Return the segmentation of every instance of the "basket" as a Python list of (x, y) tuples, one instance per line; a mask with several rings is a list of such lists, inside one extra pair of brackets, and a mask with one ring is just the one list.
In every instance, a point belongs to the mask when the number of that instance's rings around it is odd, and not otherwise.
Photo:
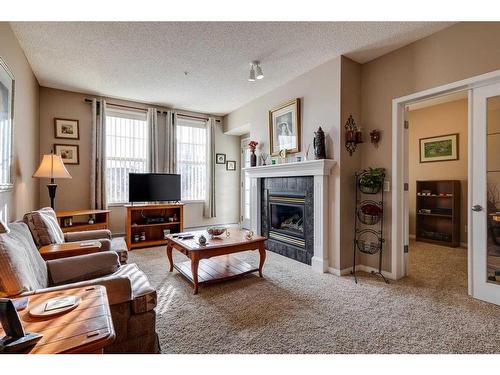
[(367, 194), (377, 194), (380, 190), (382, 186), (380, 183), (379, 185), (374, 187), (368, 186), (363, 185), (359, 183), (358, 185), (361, 192)]
[(380, 220), (381, 218), (381, 214), (377, 215), (372, 215), (364, 213), (363, 212), (360, 207), (357, 213), (358, 219), (364, 224), (369, 225), (373, 225), (377, 224)]
[(381, 246), (380, 242), (374, 242), (363, 240), (356, 240), (356, 243), (358, 248), (360, 252), (368, 254), (372, 254), (372, 255), (377, 253), (381, 250)]

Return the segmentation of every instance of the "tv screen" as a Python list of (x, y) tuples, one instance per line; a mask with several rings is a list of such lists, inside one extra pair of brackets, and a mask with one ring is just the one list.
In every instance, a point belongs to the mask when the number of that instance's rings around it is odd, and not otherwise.
[(149, 173), (129, 173), (129, 202), (143, 202), (166, 201), (181, 201), (181, 177), (179, 174)]

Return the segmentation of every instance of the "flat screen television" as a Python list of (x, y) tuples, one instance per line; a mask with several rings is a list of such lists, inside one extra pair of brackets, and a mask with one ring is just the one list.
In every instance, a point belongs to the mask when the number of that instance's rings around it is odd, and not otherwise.
[(178, 174), (156, 173), (129, 173), (129, 202), (145, 202), (168, 201), (181, 201), (181, 176)]

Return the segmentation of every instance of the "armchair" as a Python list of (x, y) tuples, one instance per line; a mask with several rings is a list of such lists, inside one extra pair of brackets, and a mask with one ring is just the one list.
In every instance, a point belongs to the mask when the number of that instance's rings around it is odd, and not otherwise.
[(13, 297), (26, 296), (39, 292), (53, 291), (89, 285), (102, 285), (106, 287), (116, 336), (115, 342), (104, 349), (104, 353), (159, 353), (158, 337), (155, 328), (156, 314), (154, 310), (157, 300), (156, 292), (149, 282), (145, 274), (134, 264), (121, 265), (117, 254), (111, 251), (54, 260), (45, 262), (39, 254), (27, 225), (21, 222), (8, 224), (11, 232), (0, 234), (0, 297)]
[(101, 243), (101, 251), (114, 251), (119, 254), (120, 261), (123, 265), (127, 262), (128, 256), (127, 246), (122, 238), (113, 239), (110, 231), (106, 229), (64, 233), (60, 227), (55, 213), (52, 208), (47, 207), (36, 211), (29, 212), (24, 215), (23, 220), (27, 225), (33, 237), (34, 242), (38, 248), (48, 245), (57, 243), (96, 240)]

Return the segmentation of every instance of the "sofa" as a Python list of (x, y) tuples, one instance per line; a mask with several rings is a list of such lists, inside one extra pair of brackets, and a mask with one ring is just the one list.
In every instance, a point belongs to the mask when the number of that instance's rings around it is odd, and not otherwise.
[(28, 227), (33, 237), (35, 244), (38, 248), (48, 245), (59, 243), (86, 241), (95, 240), (101, 242), (101, 251), (114, 251), (118, 253), (121, 263), (126, 264), (128, 257), (128, 250), (125, 242), (123, 238), (119, 238), (113, 239), (110, 231), (106, 229), (63, 233), (60, 227), (54, 210), (49, 207), (38, 210), (29, 212), (24, 215), (23, 220)]
[(22, 222), (8, 224), (6, 233), (0, 234), (0, 297), (13, 297), (28, 296), (35, 293), (65, 289), (90, 285), (102, 285), (106, 287), (116, 338), (112, 344), (104, 348), (104, 353), (158, 353), (160, 349), (158, 338), (155, 328), (157, 295), (144, 273), (134, 264), (121, 265), (117, 252), (109, 251), (48, 261), (44, 261), (40, 255), (27, 225)]

